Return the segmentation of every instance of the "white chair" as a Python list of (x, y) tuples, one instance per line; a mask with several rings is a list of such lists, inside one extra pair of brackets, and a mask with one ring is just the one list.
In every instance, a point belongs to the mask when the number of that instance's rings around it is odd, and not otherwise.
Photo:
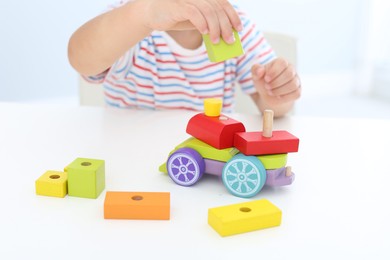
[(80, 76), (79, 79), (79, 99), (80, 105), (85, 106), (104, 106), (105, 102), (104, 103), (104, 98), (103, 85), (101, 84), (94, 84), (90, 83), (85, 80)]
[[(297, 56), (297, 47), (296, 40), (294, 37), (284, 34), (275, 33), (271, 32), (265, 32), (264, 34), (266, 38), (276, 52), (277, 56), (286, 58), (292, 65), (296, 66)], [(93, 84), (89, 83), (80, 76), (79, 85), (79, 95), (80, 105), (93, 106), (104, 106), (104, 98), (103, 89), (102, 85)], [(240, 88), (237, 88), (236, 93), (236, 111), (242, 113), (259, 113), (257, 108), (249, 96), (243, 93)]]

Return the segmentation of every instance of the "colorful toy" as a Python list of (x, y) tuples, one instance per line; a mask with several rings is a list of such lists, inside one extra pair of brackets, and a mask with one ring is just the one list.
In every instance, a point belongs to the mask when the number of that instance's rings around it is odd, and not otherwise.
[(208, 210), (208, 222), (210, 226), (222, 236), (228, 236), (242, 233), (271, 227), (280, 226), (282, 214), (281, 210), (266, 199), (259, 200), (248, 202), (213, 208)]
[(184, 186), (190, 186), (199, 181), (204, 173), (222, 176), (222, 181), (229, 192), (236, 196), (246, 198), (255, 196), (265, 185), (274, 186), (282, 186), (291, 184), (294, 180), (295, 176), (290, 167), (286, 168), (287, 158), (287, 152), (298, 152), (299, 139), (286, 131), (276, 131), (272, 132), (273, 112), (268, 110), (264, 112), (263, 132), (245, 132), (245, 128), (242, 123), (214, 111), (211, 114), (216, 116), (208, 116), (210, 109), (215, 110), (215, 106), (222, 107), (213, 99), (205, 99), (205, 113), (199, 113), (190, 119), (187, 126), (187, 132), (193, 136), (180, 144), (171, 152), (166, 162), (160, 166), (159, 170), (168, 174), (175, 183)]
[(282, 153), (297, 152), (298, 148), (299, 140), (297, 138), (286, 131), (273, 131), (272, 137), (264, 137), (261, 132), (246, 132), (238, 133), (234, 140), (234, 146), (238, 149), (243, 153), (247, 155), (258, 155), (269, 154)]
[(36, 190), (36, 194), (39, 195), (58, 197), (64, 198), (67, 193), (67, 174), (66, 172), (54, 171), (47, 171), (40, 177), (36, 180), (35, 184)]
[(83, 158), (76, 158), (72, 163), (65, 167), (65, 171), (68, 175), (68, 192), (69, 196), (73, 196), (87, 198), (97, 198), (104, 189), (105, 187), (105, 164), (104, 160), (91, 159)]
[(170, 220), (170, 193), (166, 192), (123, 192), (107, 191), (104, 204), (104, 219), (132, 219), (155, 220)]
[(245, 132), (245, 128), (243, 124), (233, 119), (227, 117), (223, 117), (215, 116), (214, 117), (206, 116), (206, 114), (200, 113), (191, 118), (188, 122), (186, 132), (191, 135), (200, 140), (218, 149), (229, 148), (233, 146), (234, 135), (238, 132)]
[(203, 35), (203, 40), (205, 44), (207, 50), (208, 56), (210, 61), (215, 62), (219, 62), (232, 58), (245, 54), (238, 34), (236, 30), (232, 33), (234, 34), (235, 42), (232, 44), (228, 44), (221, 38), (218, 44), (214, 44), (212, 43), (208, 34)]

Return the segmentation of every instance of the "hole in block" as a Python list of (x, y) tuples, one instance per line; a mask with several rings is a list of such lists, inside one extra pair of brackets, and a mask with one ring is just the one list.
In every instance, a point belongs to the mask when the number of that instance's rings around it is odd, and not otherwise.
[(247, 207), (242, 207), (241, 206), (240, 211), (246, 213), (251, 211), (251, 209)]
[(59, 179), (60, 177), (60, 175), (55, 175), (57, 174), (53, 175), (50, 175), (49, 178), (52, 179)]
[(139, 201), (143, 199), (143, 197), (139, 195), (136, 195), (132, 197), (132, 201), (133, 200)]
[(82, 162), (81, 165), (84, 166), (89, 166), (92, 164), (89, 162)]

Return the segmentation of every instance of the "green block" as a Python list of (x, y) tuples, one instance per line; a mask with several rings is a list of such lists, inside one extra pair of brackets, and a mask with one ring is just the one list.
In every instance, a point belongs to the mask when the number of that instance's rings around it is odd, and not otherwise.
[(287, 153), (283, 154), (279, 154), (265, 155), (257, 156), (257, 157), (262, 163), (266, 170), (276, 169), (281, 168), (286, 166), (287, 162)]
[[(200, 140), (193, 137), (191, 137), (186, 140), (177, 146), (176, 146), (174, 150), (169, 153), (169, 155), (170, 155), (177, 150), (184, 147), (191, 148), (197, 151), (202, 157), (203, 158), (208, 159), (225, 162), (229, 161), (232, 157), (238, 153), (240, 152), (235, 148), (234, 147), (222, 149), (217, 149), (206, 143), (201, 141)], [(167, 163), (163, 163), (163, 164), (159, 166), (159, 171), (163, 173), (167, 173), (166, 164)]]
[(191, 137), (186, 140), (177, 146), (176, 145), (175, 150), (185, 147), (191, 148), (199, 152), (199, 153), (203, 158), (208, 159), (226, 162), (228, 161), (235, 155), (240, 152), (235, 148), (233, 147), (222, 149), (217, 149), (210, 145), (193, 137)]
[(244, 51), (237, 31), (233, 31), (235, 39), (235, 42), (232, 44), (228, 44), (221, 38), (218, 44), (214, 44), (212, 43), (208, 34), (203, 35), (203, 40), (205, 44), (208, 54), (209, 60), (213, 62), (219, 62), (227, 60), (244, 54)]
[(86, 198), (92, 198), (96, 199), (105, 188), (105, 164), (104, 160), (91, 159), (83, 158), (78, 158), (65, 168), (68, 175), (68, 195), (71, 196)]
[(165, 162), (159, 166), (159, 171), (160, 173), (164, 173), (167, 174), (168, 172), (166, 166), (166, 162)]

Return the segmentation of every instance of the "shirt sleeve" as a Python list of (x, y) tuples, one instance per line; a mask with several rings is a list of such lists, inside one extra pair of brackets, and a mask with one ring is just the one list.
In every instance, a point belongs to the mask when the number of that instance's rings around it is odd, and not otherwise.
[(247, 94), (251, 94), (256, 92), (252, 78), (251, 69), (254, 64), (266, 64), (276, 58), (276, 55), (272, 48), (269, 44), (264, 37), (263, 33), (257, 28), (256, 24), (249, 19), (246, 14), (239, 9), (237, 9), (239, 15), (241, 19), (243, 25), (243, 29), (240, 33), (241, 40), (242, 44), (245, 54), (238, 58), (236, 72), (236, 77), (240, 86), (241, 86), (243, 92)]

